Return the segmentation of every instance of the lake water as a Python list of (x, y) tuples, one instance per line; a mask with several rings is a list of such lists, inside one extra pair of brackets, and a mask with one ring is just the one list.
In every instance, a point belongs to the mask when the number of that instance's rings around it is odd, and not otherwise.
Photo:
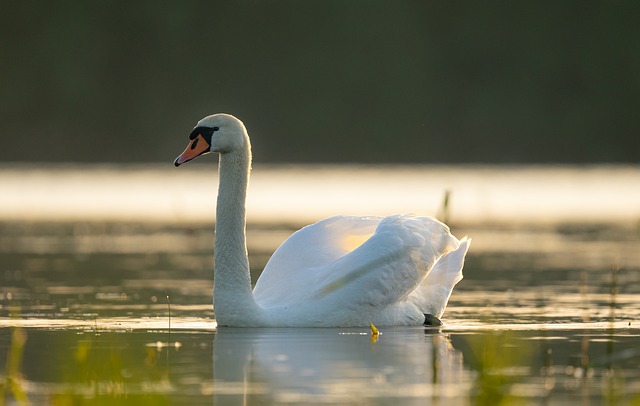
[[(0, 171), (0, 399), (10, 404), (312, 404), (548, 404), (552, 405), (639, 404), (640, 395), (640, 167), (256, 167), (250, 188), (248, 242), (254, 281), (274, 249), (300, 225), (333, 214), (381, 214), (409, 212), (447, 216), (456, 236), (470, 235), (474, 241), (465, 266), (465, 277), (452, 294), (441, 328), (383, 328), (376, 341), (368, 329), (217, 329), (211, 302), (215, 167), (197, 164), (186, 170), (160, 167), (4, 167)], [(448, 190), (450, 202), (444, 210), (442, 201)]]

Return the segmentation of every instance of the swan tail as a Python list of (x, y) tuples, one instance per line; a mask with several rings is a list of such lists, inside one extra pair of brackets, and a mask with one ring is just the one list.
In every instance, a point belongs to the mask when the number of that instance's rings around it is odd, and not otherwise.
[(423, 313), (432, 315), (436, 317), (441, 317), (447, 305), (449, 299), (454, 287), (464, 277), (462, 272), (465, 257), (471, 242), (470, 238), (465, 237), (460, 240), (460, 244), (458, 248), (443, 255), (436, 263), (431, 271), (416, 290), (412, 294), (412, 299), (416, 305), (420, 308)]

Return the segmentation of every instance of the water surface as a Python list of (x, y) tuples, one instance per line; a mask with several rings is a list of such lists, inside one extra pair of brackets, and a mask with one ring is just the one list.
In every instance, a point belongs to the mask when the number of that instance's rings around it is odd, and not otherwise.
[[(5, 200), (0, 231), (0, 396), (10, 402), (38, 404), (96, 403), (109, 404), (397, 404), (637, 404), (640, 400), (640, 240), (636, 217), (616, 214), (613, 219), (565, 217), (558, 213), (545, 221), (490, 221), (491, 216), (464, 220), (460, 203), (447, 208), (454, 234), (474, 237), (465, 268), (465, 278), (456, 288), (443, 318), (444, 328), (381, 328), (382, 334), (374, 338), (368, 329), (217, 329), (211, 302), (212, 276), (213, 217), (207, 213), (203, 221), (195, 221), (202, 211), (162, 220), (148, 218), (132, 221), (140, 207), (113, 200), (115, 217), (94, 215), (91, 208), (72, 214), (79, 202), (69, 202), (67, 218), (55, 210), (56, 188), (70, 191), (75, 178), (89, 178), (86, 171), (57, 179), (61, 184), (36, 197), (27, 195), (23, 204), (43, 208), (38, 217), (12, 219)], [(257, 278), (273, 250), (299, 225), (299, 218), (275, 216), (273, 221), (258, 216), (247, 227), (253, 280)], [(145, 177), (137, 168), (130, 174), (131, 184), (120, 191), (136, 194), (136, 184), (156, 182), (156, 173)], [(114, 178), (106, 175), (101, 185), (117, 184), (121, 173)], [(429, 212), (442, 212), (441, 199), (435, 199)], [(363, 177), (362, 183), (373, 185), (385, 178)], [(614, 205), (601, 204), (602, 212), (614, 212)], [(387, 211), (397, 207), (392, 199), (385, 201)], [(139, 192), (140, 202), (150, 203), (149, 197)], [(461, 192), (451, 189), (453, 203)], [(171, 191), (180, 184), (167, 181)], [(478, 188), (479, 183), (470, 182), (466, 188)], [(210, 176), (203, 182), (213, 188)], [(484, 213), (497, 211), (489, 206)]]

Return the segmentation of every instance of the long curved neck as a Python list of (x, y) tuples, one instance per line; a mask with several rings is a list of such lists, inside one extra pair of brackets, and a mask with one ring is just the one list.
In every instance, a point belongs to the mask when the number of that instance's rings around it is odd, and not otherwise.
[(219, 325), (245, 325), (253, 323), (255, 319), (259, 319), (259, 309), (253, 298), (246, 244), (245, 229), (245, 202), (251, 162), (251, 154), (248, 139), (246, 150), (220, 154), (219, 169), (219, 186), (216, 213), (216, 236), (214, 250), (214, 310)]

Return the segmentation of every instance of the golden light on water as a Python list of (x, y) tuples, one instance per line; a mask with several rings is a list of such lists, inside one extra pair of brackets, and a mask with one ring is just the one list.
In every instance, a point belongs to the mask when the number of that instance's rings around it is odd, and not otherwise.
[[(397, 213), (436, 214), (447, 191), (450, 195), (449, 210), (455, 222), (542, 222), (627, 221), (640, 219), (640, 168), (632, 166), (531, 166), (527, 167), (479, 166), (275, 166), (254, 165), (247, 200), (248, 220), (255, 222), (309, 222), (335, 215), (387, 215)], [(2, 189), (0, 203), (0, 220), (88, 220), (192, 222), (214, 221), (217, 186), (217, 168), (213, 165), (192, 165), (177, 169), (169, 165), (149, 166), (66, 166), (34, 167), (24, 166), (0, 168), (0, 182)]]

